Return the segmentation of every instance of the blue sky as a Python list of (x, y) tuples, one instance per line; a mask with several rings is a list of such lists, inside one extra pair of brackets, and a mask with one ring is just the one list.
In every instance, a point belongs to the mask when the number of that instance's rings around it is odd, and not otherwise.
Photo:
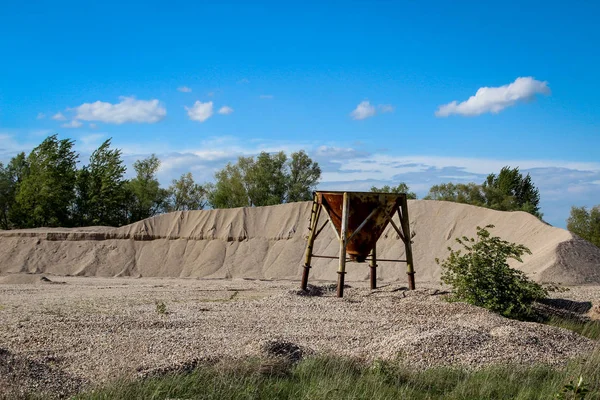
[(394, 2), (390, 1), (300, 2), (86, 2), (40, 1), (27, 4), (4, 2), (0, 11), (0, 161), (5, 162), (18, 151), (29, 151), (50, 133), (75, 139), (83, 161), (100, 142), (112, 136), (114, 144), (123, 149), (127, 163), (155, 152), (163, 162), (159, 177), (164, 184), (188, 170), (200, 181), (211, 180), (214, 172), (236, 157), (266, 151), (306, 149), (324, 168), (321, 188), (358, 190), (405, 181), (422, 197), (435, 182), (482, 182), (485, 176), (509, 164), (531, 174), (542, 195), (542, 210), (548, 222), (563, 227), (571, 206), (600, 204), (600, 41), (600, 3), (591, 1), (497, 2), (466, 1)]

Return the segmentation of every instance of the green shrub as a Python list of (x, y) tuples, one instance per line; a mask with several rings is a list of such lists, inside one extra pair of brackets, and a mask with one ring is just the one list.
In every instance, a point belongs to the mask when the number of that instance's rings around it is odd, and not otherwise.
[(508, 317), (522, 319), (530, 317), (532, 313), (531, 305), (534, 301), (547, 297), (547, 292), (543, 287), (527, 278), (523, 272), (512, 268), (506, 263), (510, 258), (522, 262), (521, 255), (526, 254), (532, 254), (530, 250), (523, 245), (508, 242), (493, 236), (487, 230), (495, 226), (489, 225), (483, 228), (477, 227), (477, 239), (464, 236), (455, 240), (464, 248), (456, 251), (449, 247), (450, 255), (442, 262), (435, 260), (442, 268), (442, 282), (449, 285), (454, 289), (450, 299), (461, 301), (485, 308)]

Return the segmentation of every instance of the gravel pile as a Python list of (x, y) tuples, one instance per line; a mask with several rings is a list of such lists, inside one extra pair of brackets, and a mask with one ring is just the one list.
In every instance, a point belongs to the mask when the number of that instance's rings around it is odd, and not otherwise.
[(55, 397), (63, 398), (77, 393), (84, 385), (83, 380), (74, 377), (52, 366), (56, 359), (51, 356), (46, 357), (42, 362), (35, 361), (21, 356), (16, 355), (7, 350), (0, 348), (0, 398), (13, 399), (22, 398), (26, 398), (28, 392), (35, 391), (44, 393), (48, 393)]
[[(363, 284), (346, 288), (344, 299), (335, 298), (335, 291), (324, 285), (322, 290), (313, 289), (314, 296), (298, 295), (297, 282), (268, 281), (99, 278), (65, 278), (63, 285), (38, 284), (0, 285), (0, 361), (0, 376), (31, 390), (41, 390), (58, 395), (76, 390), (84, 382), (96, 384), (123, 377), (144, 377), (162, 371), (189, 370), (200, 362), (281, 353), (294, 357), (298, 354), (330, 354), (356, 357), (368, 360), (401, 358), (416, 368), (444, 365), (460, 365), (474, 367), (500, 362), (561, 364), (570, 358), (588, 353), (598, 344), (566, 330), (538, 324), (509, 320), (472, 306), (444, 301), (442, 292), (432, 287), (409, 292), (399, 285), (388, 285), (372, 292)], [(14, 359), (36, 367), (11, 368), (8, 361)], [(56, 378), (54, 384), (65, 390), (43, 385), (48, 374)], [(30, 371), (42, 371), (39, 379)]]

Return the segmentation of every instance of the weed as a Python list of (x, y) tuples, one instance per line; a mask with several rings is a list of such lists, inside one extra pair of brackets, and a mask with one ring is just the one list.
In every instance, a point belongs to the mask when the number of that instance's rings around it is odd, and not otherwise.
[(166, 304), (162, 301), (161, 300), (157, 300), (155, 303), (156, 307), (156, 312), (159, 314), (163, 315), (168, 313)]

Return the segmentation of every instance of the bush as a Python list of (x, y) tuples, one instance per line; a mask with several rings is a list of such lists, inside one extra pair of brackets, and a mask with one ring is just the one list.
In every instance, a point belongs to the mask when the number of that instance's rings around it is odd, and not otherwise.
[(442, 262), (435, 260), (442, 268), (442, 282), (453, 287), (451, 299), (465, 302), (482, 307), (511, 318), (526, 319), (532, 315), (532, 302), (547, 297), (547, 292), (543, 287), (527, 278), (523, 272), (512, 268), (507, 263), (508, 259), (514, 259), (522, 262), (521, 255), (526, 254), (532, 254), (530, 250), (523, 245), (508, 242), (493, 236), (487, 230), (495, 226), (489, 225), (483, 228), (477, 227), (477, 238), (462, 237), (455, 240), (464, 248), (456, 251), (449, 247), (450, 255)]

